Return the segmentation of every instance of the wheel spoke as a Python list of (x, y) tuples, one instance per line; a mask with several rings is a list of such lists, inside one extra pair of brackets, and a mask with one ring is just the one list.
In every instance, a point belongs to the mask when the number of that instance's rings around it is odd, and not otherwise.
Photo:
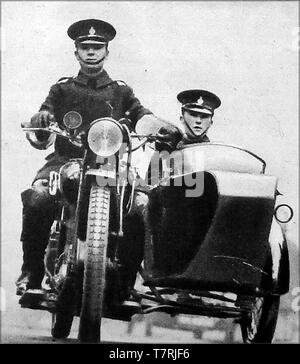
[(257, 297), (253, 306), (253, 308), (250, 314), (247, 318), (244, 318), (241, 322), (241, 326), (243, 339), (245, 343), (253, 343), (257, 342), (264, 343), (269, 343), (272, 341), (276, 326), (277, 319), (278, 315), (280, 298), (276, 296), (269, 295), (264, 297)]

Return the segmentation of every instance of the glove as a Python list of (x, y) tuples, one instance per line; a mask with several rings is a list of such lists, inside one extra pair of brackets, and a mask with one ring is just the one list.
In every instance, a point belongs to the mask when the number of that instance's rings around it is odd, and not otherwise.
[(167, 125), (169, 126), (164, 126), (159, 129), (157, 136), (158, 140), (155, 143), (155, 149), (160, 152), (164, 150), (170, 153), (174, 150), (181, 139), (182, 139), (183, 135), (179, 128), (174, 125)]
[(48, 111), (46, 109), (35, 114), (31, 119), (31, 127), (36, 128), (44, 128), (48, 127), (51, 121), (54, 121), (54, 116)]

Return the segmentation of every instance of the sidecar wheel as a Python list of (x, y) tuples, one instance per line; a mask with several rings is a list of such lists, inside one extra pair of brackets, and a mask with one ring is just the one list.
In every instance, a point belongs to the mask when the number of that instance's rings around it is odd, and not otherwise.
[(107, 258), (106, 254), (108, 241), (110, 201), (110, 190), (106, 187), (101, 187), (93, 185), (90, 192), (89, 206), (87, 228), (87, 252), (84, 265), (84, 276), (83, 285), (82, 304), (80, 317), (79, 336), (79, 340), (83, 342), (100, 342), (100, 335), (102, 312), (105, 284), (105, 278), (106, 262)]
[(280, 300), (280, 296), (270, 295), (263, 297), (256, 297), (255, 304), (250, 317), (246, 317), (242, 319), (240, 324), (241, 326), (242, 337), (244, 343), (270, 343), (272, 342), (276, 327), (279, 310)]

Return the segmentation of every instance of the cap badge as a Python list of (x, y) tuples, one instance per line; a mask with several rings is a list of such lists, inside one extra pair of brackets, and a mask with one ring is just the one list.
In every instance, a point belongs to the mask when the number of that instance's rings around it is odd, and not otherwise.
[(200, 97), (197, 101), (197, 104), (201, 105), (205, 102), (204, 101), (202, 97), (201, 95)]
[(89, 29), (89, 35), (95, 35), (96, 31), (93, 26)]

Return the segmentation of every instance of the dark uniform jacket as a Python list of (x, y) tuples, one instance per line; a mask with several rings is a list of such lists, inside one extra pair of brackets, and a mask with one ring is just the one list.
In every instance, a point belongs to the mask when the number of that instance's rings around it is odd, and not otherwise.
[[(141, 117), (147, 114), (152, 114), (149, 110), (143, 107), (140, 102), (135, 96), (132, 89), (122, 81), (113, 81), (104, 69), (96, 79), (91, 79), (79, 71), (78, 76), (73, 78), (64, 78), (51, 87), (49, 94), (41, 106), (40, 110), (47, 110), (51, 112), (60, 126), (63, 126), (63, 116), (70, 111), (76, 111), (80, 113), (83, 118), (82, 129), (88, 127), (91, 122), (96, 119), (109, 116), (117, 120), (126, 117), (131, 121), (132, 129)], [(55, 151), (60, 155), (71, 155), (76, 154), (76, 147), (63, 138), (56, 138), (55, 145)]]
[(210, 140), (206, 134), (204, 135), (199, 137), (195, 137), (194, 139), (181, 138), (183, 139), (177, 144), (176, 149), (181, 149), (188, 145), (193, 144), (201, 143), (210, 142)]
[[(68, 77), (60, 79), (57, 83), (52, 86), (47, 97), (41, 106), (39, 111), (46, 110), (53, 114), (59, 125), (63, 128), (63, 116), (70, 111), (75, 111), (80, 113), (83, 120), (82, 129), (86, 129), (93, 120), (103, 117), (111, 117), (117, 120), (125, 117), (130, 120), (132, 129), (140, 118), (148, 114), (152, 114), (149, 110), (142, 106), (139, 100), (135, 96), (132, 89), (122, 81), (113, 81), (104, 69), (97, 78), (92, 79), (80, 72), (77, 77)], [(42, 178), (47, 178), (50, 169), (63, 163), (66, 158), (78, 158), (82, 157), (82, 151), (71, 143), (66, 139), (60, 137), (56, 137), (54, 146), (55, 152), (46, 157), (47, 163), (38, 173), (35, 179)], [(35, 140), (28, 138), (31, 144), (38, 149), (46, 149), (51, 143), (48, 132), (45, 139), (45, 134), (39, 135), (37, 133)]]

